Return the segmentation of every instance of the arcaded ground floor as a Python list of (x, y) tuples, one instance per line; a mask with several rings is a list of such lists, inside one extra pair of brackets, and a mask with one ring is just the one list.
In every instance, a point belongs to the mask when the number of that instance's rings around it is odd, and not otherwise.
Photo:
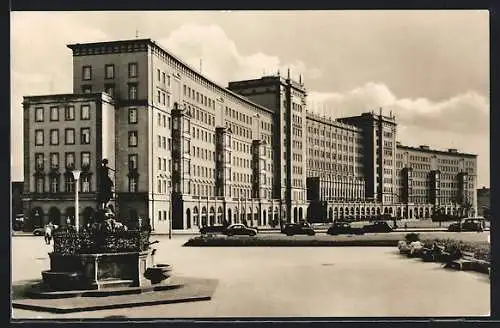
[[(147, 195), (126, 198), (122, 197), (113, 202), (119, 219), (124, 222), (131, 221), (136, 221), (139, 217), (150, 222), (153, 229), (158, 232), (166, 232), (171, 228), (175, 230), (197, 230), (200, 226), (227, 223), (243, 223), (249, 226), (258, 227), (277, 227), (282, 220), (296, 222), (307, 219), (312, 222), (327, 222), (347, 218), (354, 220), (366, 219), (381, 214), (386, 214), (392, 217), (414, 219), (423, 219), (430, 218), (435, 210), (435, 206), (428, 204), (405, 204), (385, 205), (367, 202), (325, 202), (319, 210), (312, 204), (305, 202), (291, 204), (289, 214), (286, 206), (277, 200), (239, 199), (227, 199), (215, 197), (190, 197), (177, 202), (172, 206), (168, 197), (149, 199)], [(35, 200), (26, 203), (25, 214), (33, 227), (42, 226), (50, 221), (56, 224), (75, 224), (75, 204), (74, 199)], [(79, 224), (85, 224), (94, 213), (97, 205), (95, 200), (84, 196), (79, 200)], [(439, 206), (443, 213), (453, 215), (464, 215), (463, 210), (456, 204)]]
[[(158, 249), (155, 258), (156, 262), (173, 264), (175, 275), (218, 279), (219, 283), (212, 300), (208, 301), (153, 306), (66, 314), (54, 314), (13, 309), (13, 318), (35, 318), (48, 319), (71, 318), (170, 318), (244, 317), (320, 317), (403, 316), (423, 317), (428, 316), (481, 316), (490, 314), (490, 282), (487, 275), (477, 273), (442, 269), (440, 264), (423, 262), (419, 259), (409, 259), (399, 254), (396, 248), (350, 247), (292, 247), (224, 247), (190, 248), (182, 246), (188, 236), (175, 236), (170, 240), (165, 236), (155, 236), (160, 242), (154, 246)], [(28, 280), (40, 279), (40, 271), (50, 268), (48, 254), (52, 247), (44, 244), (42, 237), (12, 237), (12, 277), (14, 286)], [(466, 233), (472, 238), (487, 239), (487, 233)], [(308, 238), (306, 235), (289, 238)]]

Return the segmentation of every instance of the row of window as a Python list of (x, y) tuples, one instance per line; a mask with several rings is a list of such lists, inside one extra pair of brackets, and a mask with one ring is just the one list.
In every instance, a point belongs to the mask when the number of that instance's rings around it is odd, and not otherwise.
[[(342, 131), (342, 132), (335, 130), (337, 132), (333, 132), (320, 128), (318, 128), (314, 126), (307, 126), (307, 132), (316, 135), (313, 137), (318, 137), (320, 136), (332, 139), (338, 140), (342, 140), (350, 142), (354, 142), (355, 141), (353, 136), (349, 136), (345, 134), (342, 133), (346, 133)], [(356, 138), (356, 142), (359, 142), (360, 138)]]
[[(251, 126), (253, 121), (252, 117), (226, 106), (225, 109), (225, 116), (239, 121), (243, 123)], [(267, 124), (262, 126), (263, 129), (268, 128), (270, 127)], [(258, 114), (254, 114), (255, 117), (258, 117)]]
[[(341, 150), (345, 151), (354, 152), (355, 149), (353, 145), (341, 144), (342, 143), (335, 144), (337, 143), (327, 141), (310, 138), (308, 138), (309, 146), (313, 145), (323, 147), (329, 148), (333, 150), (337, 149), (343, 151)], [(357, 148), (360, 149), (359, 145)]]
[(300, 141), (292, 140), (292, 147), (295, 149), (300, 149), (298, 150), (302, 149), (302, 147), (303, 143)]
[(430, 158), (429, 157), (414, 155), (410, 155), (410, 160), (413, 161), (426, 162), (430, 162)]
[(355, 157), (360, 159), (364, 157), (363, 154), (359, 154), (359, 156), (355, 156), (351, 155), (353, 153), (341, 153), (331, 152), (309, 148), (308, 151), (309, 156), (314, 157), (318, 157), (336, 160), (342, 160), (342, 158), (346, 161), (348, 157), (351, 160)]
[[(61, 190), (60, 185), (61, 177), (57, 175), (47, 176), (37, 176), (35, 184), (35, 192), (38, 193), (51, 192), (49, 193), (68, 192), (74, 192), (75, 182), (74, 178), (72, 174), (65, 174), (64, 177), (64, 188), (65, 189)], [(79, 179), (80, 182), (79, 191), (84, 192), (91, 192), (91, 182), (90, 175), (82, 174)], [(49, 184), (49, 188), (47, 191), (45, 184), (47, 177)]]
[(237, 172), (233, 172), (233, 180), (231, 180), (235, 183), (241, 182), (242, 183), (251, 183), (252, 181), (252, 174), (241, 173)]
[(301, 188), (303, 187), (303, 180), (301, 179), (292, 179), (292, 187)]
[(171, 96), (165, 92), (161, 90), (157, 90), (157, 103), (165, 106), (168, 108), (170, 108), (171, 104)]
[(158, 170), (162, 171), (161, 170), (170, 172), (171, 162), (171, 160), (168, 160), (168, 167), (167, 164), (167, 160), (166, 158), (158, 157)]
[[(160, 113), (158, 113), (157, 116), (157, 125), (160, 127), (167, 128), (167, 115)], [(172, 118), (168, 117), (168, 129), (171, 130), (171, 119)]]
[(302, 129), (294, 126), (292, 128), (292, 135), (294, 136), (298, 136), (296, 137), (302, 138)]
[(327, 163), (319, 161), (313, 160), (309, 160), (309, 168), (312, 169), (317, 169), (335, 171), (340, 171), (353, 173), (355, 168), (351, 165), (345, 164), (341, 164)]
[[(135, 83), (128, 83), (128, 100), (137, 100), (138, 98), (138, 83), (133, 82)], [(113, 98), (115, 95), (115, 89), (114, 84), (106, 84), (105, 87), (105, 92), (112, 96)], [(92, 85), (88, 84), (84, 84), (80, 86), (83, 94), (89, 94), (93, 92)]]
[(193, 89), (185, 84), (183, 86), (183, 90), (184, 96), (189, 98), (190, 99), (195, 100), (199, 103), (215, 110), (215, 100), (212, 99), (208, 97)]
[(458, 167), (454, 166), (445, 166), (439, 165), (438, 168), (440, 171), (445, 172), (458, 172), (460, 171)]
[[(64, 117), (66, 121), (70, 121), (75, 120), (75, 106), (64, 106)], [(49, 121), (60, 121), (60, 106), (51, 106), (50, 109)], [(80, 120), (90, 120), (90, 105), (80, 105)], [(35, 122), (44, 122), (45, 112), (45, 107), (35, 107)]]
[(292, 123), (296, 124), (300, 126), (302, 125), (302, 121), (303, 121), (302, 117), (301, 117), (298, 115), (292, 114)]
[(215, 134), (207, 131), (202, 128), (197, 128), (193, 126), (192, 129), (192, 135), (193, 139), (196, 139), (210, 143), (215, 144)]
[[(342, 161), (346, 161), (351, 162), (356, 158), (356, 162), (361, 162), (362, 158), (361, 156), (355, 156), (344, 154), (328, 153), (330, 152), (319, 151), (315, 150), (315, 151), (310, 152), (310, 156), (313, 157), (318, 157), (324, 160)], [(313, 158), (311, 158), (311, 160), (316, 160)]]
[[(58, 169), (60, 164), (60, 153), (49, 153), (50, 169)], [(45, 169), (45, 163), (46, 161), (44, 153), (35, 153), (35, 159), (36, 167), (39, 171)], [(89, 168), (91, 161), (90, 156), (90, 152), (80, 152), (80, 162), (81, 168)], [(65, 152), (65, 167), (74, 167), (75, 163), (75, 152)]]
[(228, 126), (231, 131), (231, 132), (238, 136), (249, 139), (252, 139), (252, 130), (249, 129), (238, 125), (232, 122), (226, 122), (227, 128)]
[[(169, 137), (168, 139), (164, 136), (158, 135), (157, 144), (158, 148), (165, 149), (169, 149), (167, 150), (171, 151), (171, 140)], [(167, 143), (168, 140), (168, 145)]]
[[(86, 65), (82, 67), (82, 80), (85, 81), (89, 81), (93, 79), (93, 70), (92, 66), (88, 65)], [(113, 64), (105, 64), (104, 69), (105, 74), (105, 79), (110, 80), (115, 79), (115, 65)], [(138, 75), (138, 64), (135, 62), (130, 62), (132, 63), (128, 63), (128, 77), (131, 78), (136, 78)]]
[(292, 104), (292, 110), (295, 111), (302, 112), (303, 110), (303, 106), (301, 104), (293, 103)]
[[(64, 131), (64, 140), (66, 145), (75, 145), (75, 129), (71, 128), (66, 128)], [(90, 144), (90, 128), (80, 128), (80, 144)], [(49, 133), (50, 139), (49, 145), (59, 145), (60, 138), (59, 135), (59, 129), (50, 129)], [(44, 146), (44, 129), (36, 129), (35, 132), (35, 146)]]
[(167, 181), (167, 179), (162, 179), (158, 178), (157, 181), (157, 192), (160, 194), (166, 194), (168, 191), (169, 193), (169, 189), (171, 186), (170, 181)]
[(162, 85), (167, 87), (170, 88), (171, 84), (171, 76), (166, 74), (167, 73), (163, 72), (158, 68), (157, 69), (157, 80), (159, 83), (160, 81)]
[(459, 160), (443, 159), (438, 159), (438, 162), (441, 164), (458, 165), (459, 161)]
[[(161, 211), (158, 211), (158, 221), (168, 221), (169, 217), (168, 219), (168, 214), (169, 212), (165, 210)], [(162, 215), (162, 211), (163, 213), (163, 218)]]
[(293, 161), (302, 162), (302, 155), (293, 153), (292, 156)]

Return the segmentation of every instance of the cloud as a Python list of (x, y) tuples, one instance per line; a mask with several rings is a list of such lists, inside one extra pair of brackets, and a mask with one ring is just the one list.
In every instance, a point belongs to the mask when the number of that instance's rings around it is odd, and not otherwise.
[(381, 106), (386, 114), (390, 112), (396, 115), (398, 122), (403, 125), (420, 127), (424, 129), (443, 130), (448, 130), (464, 134), (471, 134), (488, 132), (489, 126), (489, 104), (486, 98), (474, 92), (464, 93), (439, 102), (434, 102), (425, 98), (410, 99), (406, 98), (400, 99), (383, 83), (368, 82), (364, 86), (342, 93), (326, 93), (310, 92), (308, 98), (310, 110), (335, 118), (339, 116), (354, 115), (364, 112), (373, 110), (377, 112)]
[(381, 106), (385, 115), (391, 112), (395, 115), (398, 126), (398, 139), (404, 144), (411, 146), (425, 144), (437, 149), (457, 148), (462, 151), (479, 155), (478, 164), (480, 175), (479, 184), (489, 186), (489, 100), (473, 91), (457, 95), (443, 101), (435, 102), (425, 98), (410, 99), (406, 98), (399, 98), (383, 83), (368, 82), (363, 86), (341, 93), (336, 92), (328, 93), (310, 92), (308, 98), (309, 110), (335, 119), (343, 116), (358, 115), (363, 112), (372, 111), (378, 113)]
[[(386, 81), (390, 78), (389, 71), (405, 73), (404, 66), (396, 66), (393, 59), (386, 64), (387, 68), (384, 74), (366, 75), (352, 81), (352, 77), (381, 65), (369, 62), (367, 58), (358, 58), (355, 54), (367, 53), (362, 49), (352, 49), (352, 44), (344, 49), (345, 57), (329, 57), (328, 61), (333, 67), (321, 64), (322, 70), (314, 66), (316, 62), (309, 62), (280, 55), (270, 52), (270, 47), (249, 52), (242, 51), (217, 23), (211, 24), (187, 23), (174, 30), (164, 38), (158, 37), (159, 43), (194, 68), (199, 70), (201, 58), (203, 74), (225, 87), (228, 81), (257, 78), (264, 74), (274, 74), (279, 70), (284, 77), (289, 67), (295, 80), (302, 73), (307, 87), (313, 85), (323, 88), (331, 76), (339, 76), (344, 85), (356, 86), (345, 92), (340, 84), (338, 92), (308, 92), (309, 109), (337, 118), (341, 116), (354, 115), (383, 107), (386, 113), (392, 111), (397, 117), (399, 131), (398, 136), (403, 143), (411, 145), (426, 143), (435, 148), (453, 147), (465, 151), (479, 154), (481, 178), (484, 184), (489, 185), (489, 100), (474, 92), (460, 93), (439, 102), (424, 98), (398, 97), (387, 85), (395, 86), (400, 84)], [(72, 92), (72, 55), (66, 44), (80, 42), (125, 39), (122, 29), (111, 32), (112, 28), (101, 23), (105, 32), (78, 13), (30, 12), (16, 12), (11, 14), (11, 95), (12, 131), (12, 176), (22, 176), (22, 148), (17, 141), (22, 139), (22, 96), (51, 93)], [(446, 89), (442, 80), (426, 79), (415, 80), (416, 86), (437, 80), (431, 87), (437, 90)], [(348, 72), (336, 71), (335, 67), (345, 67)], [(368, 67), (358, 69), (364, 61)], [(452, 84), (456, 78), (447, 76)], [(349, 63), (349, 58), (356, 61), (355, 65)], [(364, 39), (355, 44), (365, 45)], [(371, 81), (364, 84), (358, 81)]]
[(19, 140), (23, 140), (22, 131), (23, 112), (22, 107), (23, 96), (57, 93), (68, 93), (72, 92), (73, 77), (72, 60), (71, 50), (66, 48), (67, 43), (106, 40), (106, 34), (97, 29), (90, 27), (78, 18), (78, 13), (30, 12), (12, 12), (11, 17), (11, 127), (11, 175), (14, 180), (22, 179), (23, 161), (23, 147)]
[(268, 75), (275, 74), (279, 71), (283, 76), (290, 69), (292, 76), (297, 79), (299, 74), (303, 74), (306, 78), (315, 79), (321, 77), (321, 71), (317, 68), (309, 68), (300, 60), (284, 63), (276, 56), (270, 55), (261, 51), (250, 54), (241, 54), (236, 45), (218, 25), (209, 25), (185, 24), (173, 32), (166, 38), (159, 39), (159, 43), (198, 71), (200, 67), (200, 58), (203, 73), (221, 85), (226, 85), (228, 81), (232, 81), (244, 79), (259, 78), (264, 74)]

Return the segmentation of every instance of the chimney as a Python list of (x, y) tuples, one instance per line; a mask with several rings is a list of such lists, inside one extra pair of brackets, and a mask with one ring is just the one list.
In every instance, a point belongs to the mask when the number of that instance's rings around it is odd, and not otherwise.
[(448, 149), (448, 152), (451, 153), (457, 153), (458, 152), (457, 149), (453, 148)]
[(429, 150), (430, 149), (428, 145), (420, 145), (419, 148), (425, 150)]

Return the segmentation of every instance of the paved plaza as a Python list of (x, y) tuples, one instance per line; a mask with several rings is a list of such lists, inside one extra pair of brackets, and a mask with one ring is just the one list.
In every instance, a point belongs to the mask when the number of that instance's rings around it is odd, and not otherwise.
[[(396, 248), (376, 247), (278, 247), (198, 248), (181, 246), (190, 236), (174, 236), (172, 240), (165, 236), (152, 236), (160, 241), (155, 259), (156, 263), (168, 263), (174, 265), (174, 275), (218, 279), (219, 283), (212, 300), (191, 303), (169, 304), (129, 309), (119, 309), (63, 314), (56, 314), (13, 309), (13, 319), (32, 318), (54, 319), (61, 318), (101, 318), (112, 317), (135, 318), (248, 317), (284, 317), (433, 316), (473, 316), (490, 315), (490, 283), (487, 275), (471, 272), (452, 271), (444, 269), (438, 263), (425, 263), (418, 259), (409, 259), (400, 255)], [(49, 268), (48, 252), (53, 248), (44, 244), (42, 237), (12, 237), (12, 274), (14, 287), (24, 281), (41, 279), (41, 271)], [(488, 233), (464, 233), (475, 239), (486, 240)]]

